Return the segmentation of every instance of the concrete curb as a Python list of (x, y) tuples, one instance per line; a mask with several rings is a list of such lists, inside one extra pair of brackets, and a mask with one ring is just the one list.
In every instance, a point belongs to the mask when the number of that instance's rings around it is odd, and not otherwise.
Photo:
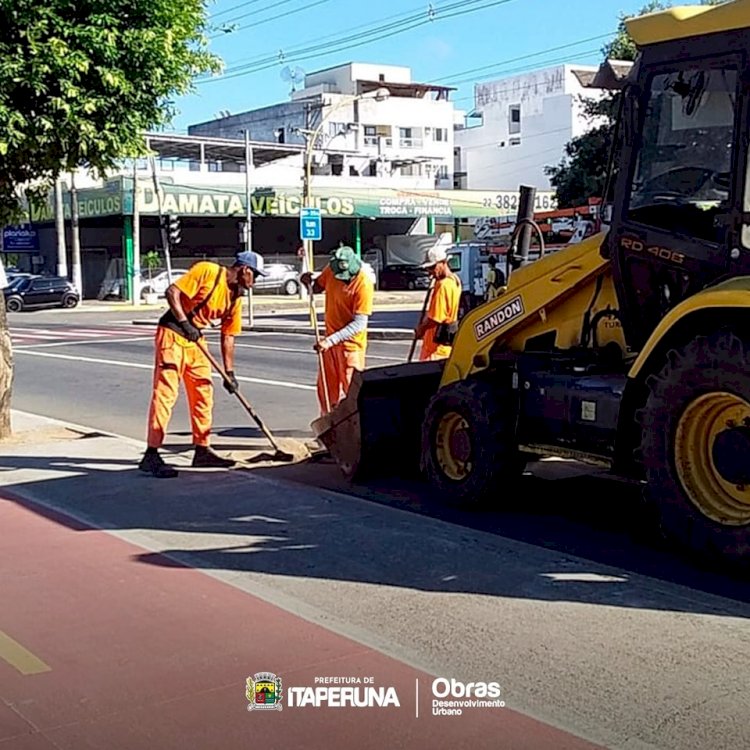
[[(279, 333), (314, 336), (314, 331), (309, 327), (304, 326), (282, 325), (267, 325), (261, 324), (250, 327), (251, 326), (243, 325), (243, 332), (273, 333)], [(394, 341), (411, 341), (413, 337), (413, 331), (410, 329), (380, 329), (376, 328), (368, 330), (368, 337), (370, 340), (381, 341), (385, 340)], [(154, 327), (157, 325), (157, 321), (133, 320), (131, 323), (138, 326), (147, 326)]]

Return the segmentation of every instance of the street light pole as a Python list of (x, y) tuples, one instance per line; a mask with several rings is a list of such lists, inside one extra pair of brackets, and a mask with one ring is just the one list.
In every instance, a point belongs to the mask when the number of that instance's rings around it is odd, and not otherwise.
[(72, 241), (72, 281), (78, 292), (80, 299), (83, 300), (82, 272), (81, 265), (81, 249), (80, 238), (79, 211), (77, 191), (75, 183), (75, 169), (70, 174), (71, 227)]
[(55, 196), (55, 221), (57, 245), (57, 275), (64, 278), (68, 276), (67, 255), (65, 231), (65, 224), (64, 209), (61, 178), (59, 174), (55, 180), (54, 194)]
[[(245, 247), (248, 251), (252, 250), (252, 216), (251, 193), (251, 182), (250, 175), (253, 165), (252, 147), (250, 141), (250, 132), (246, 128), (244, 132), (245, 140), (245, 190), (246, 210), (245, 233)], [(248, 323), (251, 328), (254, 324), (253, 293), (251, 287), (248, 291)]]
[(141, 302), (141, 270), (140, 266), (141, 262), (140, 253), (140, 214), (138, 196), (138, 160), (134, 157), (133, 162), (133, 227), (132, 231), (133, 247), (133, 297), (132, 302), (135, 306), (139, 306)]

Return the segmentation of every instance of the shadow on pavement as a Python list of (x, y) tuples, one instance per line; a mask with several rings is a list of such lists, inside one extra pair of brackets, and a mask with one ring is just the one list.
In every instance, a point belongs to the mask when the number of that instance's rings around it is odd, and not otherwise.
[[(177, 480), (157, 480), (137, 472), (135, 447), (118, 459), (109, 458), (117, 444), (109, 446), (107, 455), (89, 450), (90, 440), (82, 439), (44, 445), (47, 455), (0, 456), (1, 473), (18, 472), (11, 483), (5, 478), (1, 494), (78, 529), (63, 516), (42, 510), (34, 500), (99, 528), (146, 532), (161, 552), (139, 554), (135, 558), (146, 564), (173, 565), (175, 561), (199, 568), (402, 587), (425, 592), (461, 593), (597, 604), (616, 607), (706, 613), (739, 617), (750, 617), (748, 582), (701, 570), (629, 536), (639, 521), (629, 514), (634, 488), (585, 477), (549, 481), (525, 476), (516, 499), (504, 513), (473, 514), (435, 506), (424, 487), (394, 483), (355, 489), (358, 496), (412, 512), (404, 515), (317, 488), (343, 489), (334, 466), (308, 464), (251, 471), (182, 470)], [(653, 580), (637, 578), (641, 573), (728, 598), (706, 602), (693, 592), (675, 592)], [(58, 446), (63, 455), (49, 455), (50, 446)], [(603, 564), (627, 570), (625, 574), (603, 568)]]

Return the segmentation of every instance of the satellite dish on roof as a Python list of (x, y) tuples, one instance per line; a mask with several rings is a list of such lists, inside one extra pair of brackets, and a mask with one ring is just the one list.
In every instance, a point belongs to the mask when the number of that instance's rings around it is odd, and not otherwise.
[(299, 67), (292, 68), (289, 66), (285, 66), (281, 72), (281, 76), (284, 81), (292, 84), (291, 93), (296, 91), (297, 84), (304, 82), (305, 76), (305, 71)]

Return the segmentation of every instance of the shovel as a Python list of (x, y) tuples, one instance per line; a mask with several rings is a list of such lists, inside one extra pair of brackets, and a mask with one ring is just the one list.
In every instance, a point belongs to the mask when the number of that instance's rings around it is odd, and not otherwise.
[[(424, 319), (433, 289), (433, 283), (431, 282), (424, 299), (419, 322), (420, 322)], [(418, 340), (415, 328), (415, 333), (412, 342), (410, 351), (407, 362), (411, 362), (415, 353), (416, 346)]]
[[(281, 449), (270, 431), (248, 401), (239, 390), (235, 390), (235, 394), (244, 408), (261, 430), (276, 452), (272, 459), (282, 461), (294, 461), (296, 456)], [(209, 350), (204, 340), (202, 338), (197, 342), (198, 346), (206, 356), (213, 367), (222, 378), (225, 383), (231, 385), (231, 381), (226, 372)]]
[[(318, 360), (318, 366), (321, 379), (327, 413), (331, 412), (331, 407), (327, 384), (327, 380), (322, 351), (317, 350)], [(313, 282), (310, 286), (309, 290), (310, 308), (310, 312), (311, 322), (313, 326), (316, 344), (320, 344), (321, 341), (317, 313), (315, 306), (314, 299)]]

